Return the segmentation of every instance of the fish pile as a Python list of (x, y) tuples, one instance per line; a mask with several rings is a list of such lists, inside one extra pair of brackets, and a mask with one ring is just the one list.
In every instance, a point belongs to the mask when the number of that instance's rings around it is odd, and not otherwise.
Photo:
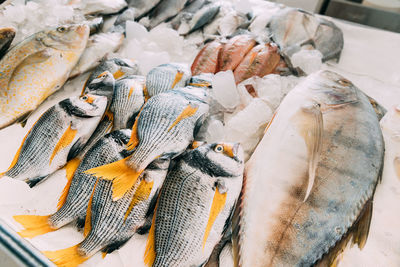
[[(22, 228), (19, 233), (22, 237), (31, 239), (73, 224), (83, 233), (84, 239), (70, 247), (42, 252), (58, 266), (79, 266), (99, 251), (105, 255), (119, 249), (136, 234), (147, 234), (146, 247), (141, 259), (145, 266), (219, 266), (223, 255), (232, 254), (234, 266), (327, 266), (338, 264), (341, 254), (349, 243), (356, 243), (361, 249), (366, 244), (372, 212), (374, 194), (382, 173), (385, 147), (379, 121), (386, 112), (376, 101), (365, 94), (350, 81), (335, 72), (318, 70), (298, 63), (298, 58), (307, 53), (315, 53), (319, 61), (339, 60), (343, 44), (343, 33), (334, 23), (304, 11), (270, 4), (259, 3), (268, 16), (259, 11), (254, 12), (242, 2), (193, 0), (111, 1), (102, 0), (73, 1), (62, 6), (78, 16), (67, 16), (61, 25), (26, 36), (18, 34), (22, 20), (0, 30), (0, 130), (19, 122), (24, 126), (32, 113), (50, 96), (60, 89), (68, 79), (87, 77), (79, 95), (69, 96), (46, 110), (27, 133), (7, 170), (0, 176), (22, 181), (33, 187), (50, 179), (57, 170), (65, 169), (67, 182), (59, 198), (56, 211), (45, 215), (19, 214), (12, 217)], [(190, 64), (172, 61), (143, 68), (145, 56), (137, 61), (123, 57), (134, 53), (140, 38), (145, 41), (166, 29), (185, 44), (194, 45), (198, 54)], [(3, 15), (14, 12), (18, 5), (7, 5), (0, 10)], [(38, 1), (24, 5), (27, 10), (45, 4)], [(392, 162), (398, 175), (400, 161), (398, 155)], [(15, 35), (23, 40), (10, 47)], [(165, 40), (167, 46), (174, 43)]]

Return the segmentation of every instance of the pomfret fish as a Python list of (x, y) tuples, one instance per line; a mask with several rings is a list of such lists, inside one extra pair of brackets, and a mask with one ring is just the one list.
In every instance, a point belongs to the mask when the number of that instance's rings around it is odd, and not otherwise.
[(323, 54), (323, 61), (334, 59), (339, 60), (344, 43), (342, 31), (332, 22), (314, 15), (308, 12), (302, 10), (291, 8), (285, 8), (277, 12), (276, 16), (273, 16), (269, 25), (273, 40), (278, 44), (281, 49), (283, 54), (290, 58), (295, 53), (300, 50), (303, 45), (311, 45)]
[(8, 126), (18, 120), (22, 120), (50, 95), (60, 88), (67, 79), (71, 70), (76, 64), (84, 49), (89, 35), (89, 27), (86, 25), (75, 25), (71, 26), (61, 26), (56, 29), (39, 32), (26, 39), (15, 46), (0, 60), (0, 129)]
[(86, 95), (82, 97), (72, 97), (62, 101), (49, 109), (39, 118), (25, 137), (9, 168), (4, 174), (6, 176), (26, 181), (31, 187), (66, 164), (67, 160), (74, 157), (80, 150), (92, 134), (100, 120), (106, 108), (107, 102), (105, 97), (92, 95)]
[[(123, 198), (117, 201), (112, 201), (112, 181), (98, 180), (95, 186), (86, 217), (85, 228), (84, 233), (86, 237), (82, 242), (75, 246), (57, 251), (49, 251), (43, 253), (58, 265), (74, 265), (81, 263), (89, 258), (99, 250), (106, 253), (110, 253), (119, 248), (133, 236), (145, 223), (148, 217), (152, 212), (158, 193), (167, 173), (169, 164), (169, 159), (164, 160), (158, 159), (149, 166), (135, 185)], [(110, 134), (118, 142), (125, 144), (128, 142), (130, 135), (130, 130), (123, 130), (114, 132)], [(112, 149), (103, 148), (121, 159), (124, 157), (124, 146), (113, 145)], [(124, 135), (122, 139), (118, 135)]]
[(160, 193), (157, 203), (154, 217), (147, 243), (144, 260), (146, 265), (155, 267), (168, 266), (203, 266), (227, 229), (242, 186), (244, 161), (243, 160), (243, 151), (239, 144), (218, 143), (201, 145), (193, 150), (189, 150), (181, 156), (175, 166), (168, 174)]
[(220, 59), (223, 49), (223, 44), (218, 41), (212, 41), (204, 46), (197, 55), (193, 62), (191, 67), (192, 75), (197, 75), (203, 73), (216, 73), (219, 69), (218, 62), (219, 64)]
[(10, 46), (15, 36), (16, 32), (17, 31), (13, 28), (1, 28), (0, 31), (0, 59), (3, 57), (7, 50)]
[(146, 87), (148, 98), (158, 94), (174, 88), (184, 87), (191, 76), (191, 72), (186, 64), (172, 63), (166, 63), (158, 66), (149, 71), (146, 77)]
[(168, 91), (152, 97), (145, 103), (132, 128), (132, 134), (130, 142), (128, 144), (130, 150), (134, 150), (131, 156), (119, 161), (113, 163), (88, 170), (85, 172), (107, 180), (113, 180), (113, 199), (118, 201), (135, 183), (139, 176), (148, 165), (155, 159), (159, 157), (164, 157), (171, 158), (183, 152), (193, 139), (195, 134), (207, 115), (209, 107), (207, 101), (209, 96), (203, 88), (193, 88), (187, 89), (183, 88)]
[(246, 165), (244, 185), (234, 226), (234, 254), (236, 258), (236, 266), (316, 266), (334, 266), (337, 262), (336, 257), (351, 239), (362, 249), (367, 238), (372, 209), (372, 198), (383, 167), (384, 144), (377, 116), (366, 96), (348, 80), (334, 72), (320, 71), (310, 75), (287, 95), (279, 107), (271, 123), (267, 126), (266, 133)]

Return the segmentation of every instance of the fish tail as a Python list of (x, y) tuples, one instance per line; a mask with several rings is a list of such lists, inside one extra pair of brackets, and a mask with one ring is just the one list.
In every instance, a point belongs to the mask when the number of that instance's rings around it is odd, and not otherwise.
[(90, 174), (103, 179), (108, 180), (112, 180), (113, 186), (112, 184), (113, 194), (113, 200), (115, 201), (123, 197), (125, 193), (129, 191), (136, 182), (139, 177), (144, 170), (144, 169), (138, 170), (127, 165), (127, 161), (130, 157), (108, 164), (87, 170), (85, 173)]
[(42, 253), (53, 262), (58, 266), (69, 267), (74, 267), (79, 265), (89, 259), (89, 257), (83, 254), (79, 249), (79, 245), (76, 245), (71, 247), (55, 251), (43, 251)]
[(64, 188), (57, 204), (57, 209), (59, 210), (65, 203), (72, 181), (73, 175), (74, 177), (75, 172), (78, 167), (80, 163), (80, 160), (77, 158), (73, 158), (75, 159), (70, 160), (64, 168), (66, 171), (67, 184), (66, 185)]
[(52, 228), (49, 222), (49, 215), (45, 216), (35, 215), (15, 215), (17, 216), (13, 216), (14, 220), (21, 224), (24, 228), (25, 229), (17, 233), (19, 234), (19, 235), (26, 238), (31, 238), (48, 233), (49, 232), (55, 231), (57, 229)]

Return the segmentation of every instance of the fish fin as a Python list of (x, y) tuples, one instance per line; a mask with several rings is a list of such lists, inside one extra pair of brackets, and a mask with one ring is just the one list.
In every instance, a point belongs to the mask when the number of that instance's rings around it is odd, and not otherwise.
[(16, 122), (22, 124), (20, 125), (24, 128), (25, 127), (27, 122), (29, 118), (33, 112), (34, 111), (29, 111), (27, 112), (26, 112), (21, 116), (18, 118)]
[(85, 256), (84, 256), (79, 253), (78, 249), (78, 245), (76, 245), (71, 247), (55, 251), (42, 251), (43, 254), (58, 266), (69, 267), (75, 267), (81, 264), (90, 258)]
[(394, 160), (394, 169), (396, 174), (399, 179), (400, 179), (400, 158), (398, 155)]
[(120, 70), (118, 70), (115, 72), (113, 74), (114, 79), (116, 80), (120, 78), (125, 75), (125, 73), (119, 69)]
[(373, 98), (365, 94), (372, 106), (377, 116), (379, 121), (382, 119), (385, 114), (386, 114), (387, 110), (381, 105)]
[(121, 160), (108, 164), (87, 170), (86, 169), (85, 173), (107, 180), (112, 180), (113, 200), (115, 201), (123, 197), (125, 193), (129, 191), (136, 182), (143, 170), (136, 170), (129, 167), (126, 162), (130, 158), (126, 158)]
[(31, 179), (26, 179), (25, 181), (29, 186), (31, 188), (33, 187), (40, 182), (46, 178), (50, 176), (51, 175), (44, 175), (46, 176), (42, 176)]
[(49, 232), (55, 231), (57, 229), (52, 228), (49, 223), (49, 215), (45, 216), (35, 215), (17, 215), (13, 216), (14, 220), (19, 223), (24, 227), (24, 230), (23, 230), (17, 233), (22, 237), (27, 238), (31, 238), (48, 233)]
[(127, 146), (128, 150), (132, 151), (139, 143), (138, 130), (138, 121), (140, 114), (140, 112), (136, 117), (135, 121), (132, 127), (131, 136), (129, 142), (128, 141)]
[(84, 229), (86, 216), (84, 217), (79, 217), (76, 219), (76, 223), (75, 224), (77, 228), (77, 229), (82, 230)]
[(85, 145), (85, 143), (79, 138), (72, 146), (70, 149), (67, 157), (67, 161), (69, 161), (77, 157)]
[(168, 129), (169, 132), (173, 127), (174, 127), (181, 121), (186, 118), (188, 118), (196, 114), (198, 107), (196, 106), (192, 106), (190, 103), (178, 116), (176, 119), (171, 125)]
[(210, 211), (208, 220), (203, 239), (203, 249), (204, 249), (208, 236), (215, 221), (217, 217), (223, 209), (225, 205), (227, 196), (227, 192), (220, 192), (220, 190), (218, 186), (217, 185), (214, 195)]
[(127, 128), (133, 129), (132, 128), (133, 126), (139, 113), (135, 113), (133, 114), (131, 115), (133, 116), (130, 116), (127, 122), (126, 127)]
[(84, 230), (84, 237), (86, 237), (90, 232), (92, 228), (91, 218), (92, 206), (93, 198), (97, 184), (98, 184), (99, 179), (97, 179), (93, 187), (92, 191), (88, 204), (85, 221)]
[(124, 219), (124, 223), (126, 220), (133, 208), (135, 206), (139, 203), (143, 201), (148, 199), (152, 190), (154, 183), (154, 181), (148, 182), (145, 181), (145, 179), (142, 179), (132, 198), (131, 202), (125, 214)]
[(135, 88), (133, 87), (135, 86), (131, 86), (128, 94), (128, 98), (129, 100)]
[(156, 255), (155, 248), (155, 225), (156, 213), (158, 205), (159, 195), (158, 195), (156, 203), (154, 210), (153, 216), (149, 233), (147, 240), (146, 245), (144, 256), (144, 264), (149, 267), (152, 266), (155, 260)]
[(173, 82), (171, 88), (172, 90), (176, 85), (177, 84), (178, 84), (182, 78), (184, 73), (181, 71), (177, 71), (177, 73), (176, 74)]
[[(115, 242), (108, 245), (102, 250), (102, 253), (107, 254), (109, 254), (116, 250), (117, 250), (123, 246), (129, 239), (128, 237), (127, 239), (119, 241), (115, 241)], [(103, 259), (105, 257), (104, 255)]]
[(144, 235), (148, 233), (151, 227), (152, 216), (150, 216), (146, 218), (145, 222), (141, 226), (136, 229), (136, 233), (140, 235)]
[(57, 153), (58, 153), (62, 150), (70, 145), (73, 141), (77, 133), (77, 130), (72, 129), (70, 124), (69, 126), (63, 134), (57, 143), (54, 149), (50, 158), (49, 164), (51, 165), (52, 162)]
[(71, 186), (72, 180), (77, 169), (80, 163), (80, 161), (78, 158), (74, 158), (68, 162), (64, 168), (66, 170), (66, 174), (67, 182), (58, 201), (57, 206), (58, 211), (63, 205), (64, 205), (67, 198), (70, 186)]
[(315, 103), (311, 103), (306, 105), (302, 107), (301, 112), (301, 117), (296, 117), (300, 132), (303, 137), (307, 147), (308, 161), (308, 184), (305, 195), (304, 202), (307, 200), (311, 192), (314, 182), (317, 168), (321, 152), (322, 147), (323, 131), (323, 118), (321, 110), (320, 105)]

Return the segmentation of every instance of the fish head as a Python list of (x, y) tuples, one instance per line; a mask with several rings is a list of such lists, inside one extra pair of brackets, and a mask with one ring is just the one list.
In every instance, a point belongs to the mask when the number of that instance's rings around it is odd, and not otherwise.
[(344, 105), (353, 103), (358, 102), (359, 98), (358, 94), (357, 89), (352, 82), (340, 75), (336, 73), (331, 71), (323, 70), (314, 73), (310, 75), (310, 80), (312, 80), (312, 84), (310, 88), (313, 99), (320, 104), (322, 109), (326, 109), (339, 107)]
[(59, 50), (70, 50), (79, 49), (77, 50), (83, 49), (86, 45), (89, 36), (90, 30), (89, 26), (85, 24), (79, 24), (77, 25), (63, 25), (51, 30), (41, 32), (37, 35), (37, 39), (42, 42), (45, 46), (53, 48)]
[(104, 113), (107, 106), (107, 97), (98, 95), (88, 94), (78, 97), (72, 97), (68, 99), (70, 104), (69, 113), (78, 117), (88, 118), (91, 117), (101, 117)]
[(87, 88), (86, 92), (97, 95), (105, 96), (110, 100), (111, 100), (113, 93), (115, 84), (115, 80), (113, 74), (112, 75), (109, 71), (105, 71), (101, 73), (100, 73), (96, 78), (91, 81), (87, 87)]
[(218, 170), (222, 174), (217, 176), (235, 177), (243, 175), (244, 161), (244, 152), (242, 146), (238, 143), (214, 143), (212, 144), (207, 144), (201, 145), (197, 148), (192, 151), (200, 154), (204, 160), (203, 162), (208, 162), (207, 165), (209, 165), (211, 169)]

